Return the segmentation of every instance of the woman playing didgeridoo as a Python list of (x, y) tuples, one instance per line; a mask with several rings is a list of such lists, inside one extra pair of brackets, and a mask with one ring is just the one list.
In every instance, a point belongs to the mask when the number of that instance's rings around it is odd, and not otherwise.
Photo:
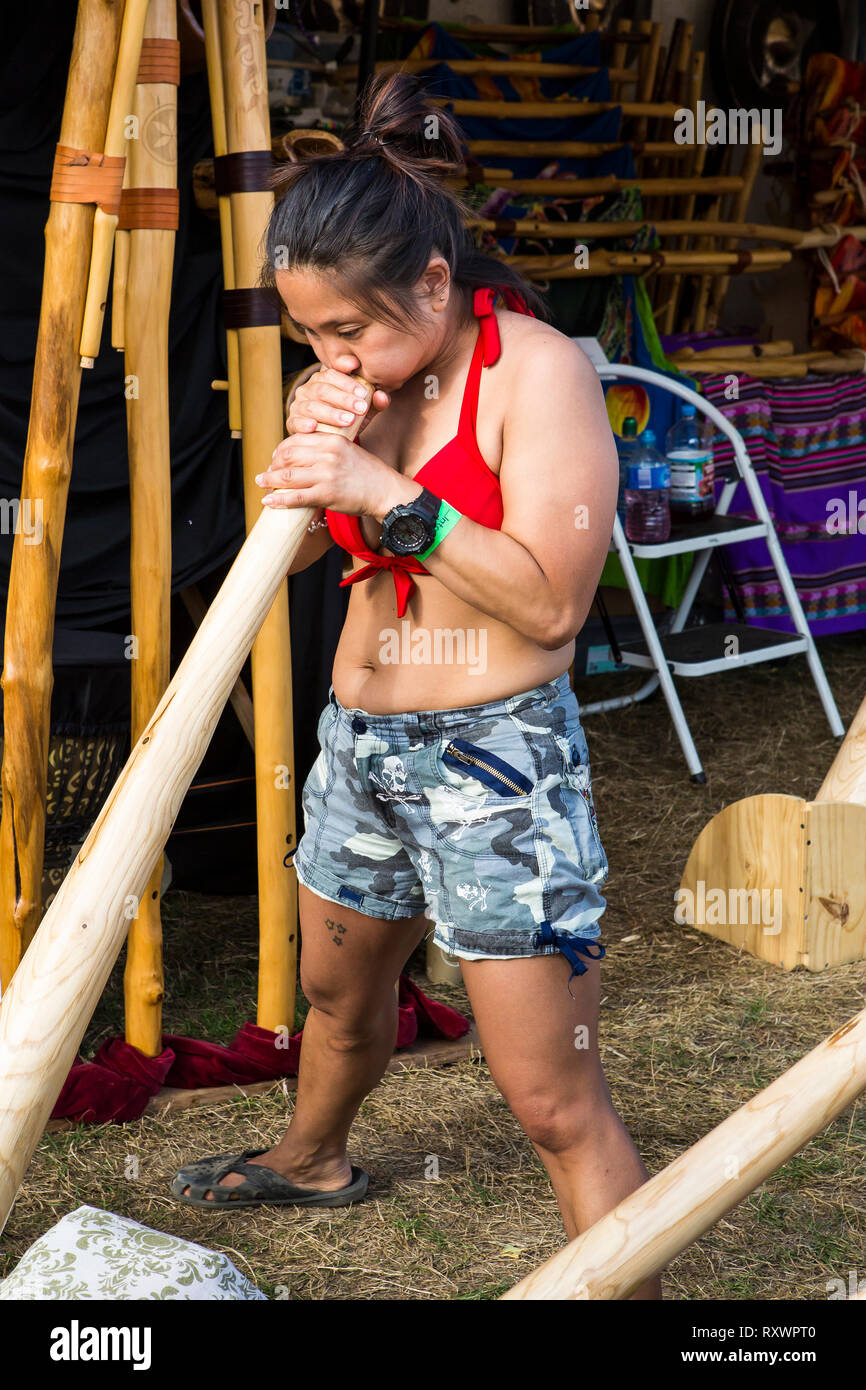
[[(441, 949), (458, 958), (490, 1073), (547, 1169), (571, 1239), (645, 1181), (647, 1172), (612, 1102), (598, 1053), (601, 891), (608, 868), (595, 819), (585, 738), (567, 672), (607, 554), (616, 506), (617, 456), (596, 371), (574, 343), (545, 322), (543, 301), (511, 269), (476, 250), (443, 174), (462, 158), (451, 118), (427, 104), (413, 79), (400, 75), (373, 82), (347, 149), (284, 169), (267, 237), (266, 275), (322, 365), (294, 392), (284, 439), (261, 478), (266, 504), (320, 509), (292, 567), (299, 572), (335, 544), (347, 551), (351, 597), (319, 733), (321, 752), (304, 788), (305, 832), (296, 852), (302, 931), (301, 984), (308, 1001), (294, 1118), (275, 1148), (191, 1164), (174, 1179), (175, 1196), (221, 1207), (266, 1202), (332, 1206), (363, 1198), (368, 1176), (347, 1158), (347, 1135), (362, 1100), (379, 1081), (394, 1050), (397, 1024), (395, 981), (432, 922)], [(356, 374), (377, 386), (359, 443), (315, 428), (346, 425), (365, 409), (354, 393)], [(649, 1281), (634, 1297), (659, 1297), (658, 1281)]]

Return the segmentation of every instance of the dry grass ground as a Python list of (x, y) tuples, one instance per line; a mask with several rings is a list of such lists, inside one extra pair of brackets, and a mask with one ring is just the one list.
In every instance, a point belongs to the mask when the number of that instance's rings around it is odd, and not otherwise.
[[(864, 1006), (866, 961), (821, 974), (782, 972), (672, 921), (673, 895), (692, 842), (706, 821), (729, 801), (767, 791), (814, 795), (836, 750), (802, 658), (763, 668), (681, 685), (684, 707), (710, 779), (706, 787), (691, 786), (663, 700), (586, 720), (598, 813), (611, 868), (603, 938), (607, 944), (602, 1029), (604, 1061), (614, 1098), (653, 1174)], [(120, 1126), (81, 1127), (43, 1138), (8, 1225), (0, 1254), (2, 1275), (39, 1234), (79, 1202), (110, 1209), (225, 1252), (270, 1295), (295, 1299), (492, 1299), (563, 1245), (559, 1215), (544, 1170), (495, 1088), (482, 1060), (476, 1058), (439, 1070), (390, 1074), (364, 1104), (353, 1131), (352, 1153), (372, 1174), (369, 1201), (353, 1209), (311, 1212), (287, 1209), (215, 1214), (181, 1207), (168, 1196), (169, 1180), (180, 1163), (208, 1153), (270, 1144), (282, 1131), (292, 1100), (279, 1092)], [(865, 1112), (862, 1098), (668, 1269), (665, 1294), (675, 1299), (825, 1299), (828, 1280), (866, 1273)], [(226, 1041), (255, 1008), (255, 901), (174, 894), (165, 901), (168, 994), (165, 1029)], [(866, 690), (866, 649), (861, 636), (822, 642), (822, 656), (846, 726)], [(118, 968), (85, 1041), (86, 1055), (120, 1026), (120, 974)], [(585, 680), (577, 692), (585, 703), (636, 685), (639, 676)], [(439, 987), (430, 991), (465, 1010), (463, 989)], [(423, 983), (420, 954), (410, 971)]]

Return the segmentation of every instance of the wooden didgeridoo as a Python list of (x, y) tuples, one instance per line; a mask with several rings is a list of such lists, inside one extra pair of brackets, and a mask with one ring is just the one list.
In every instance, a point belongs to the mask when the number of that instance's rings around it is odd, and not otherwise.
[[(272, 509), (264, 508), (226, 578), (51, 905), (0, 1004), (0, 1232), (126, 935), (130, 901), (141, 897), (172, 828), (186, 791), (204, 756), (223, 707), (315, 513), (312, 509)], [(365, 416), (344, 429), (319, 427), (354, 439)]]
[[(126, 399), (131, 519), (130, 560), (131, 634), (136, 645), (131, 654), (131, 735), (133, 742), (142, 731), (168, 683), (170, 674), (171, 538), (171, 471), (169, 421), (169, 318), (176, 232), (167, 226), (133, 226), (128, 233), (129, 258), (125, 313), (125, 378), (136, 385)], [(161, 855), (131, 920), (124, 977), (126, 1041), (151, 1058), (162, 1052), (162, 1002), (164, 995), (160, 898), (163, 864)], [(134, 110), (139, 122), (140, 139), (130, 141), (129, 188), (177, 188), (177, 88), (173, 83), (145, 81), (136, 86)], [(150, 0), (144, 33), (146, 39), (175, 40), (177, 31), (176, 0)]]
[[(50, 698), (53, 681), (52, 648), (57, 584), (81, 378), (79, 343), (91, 255), (94, 204), (51, 200), (45, 231), (44, 275), (21, 493), (41, 527), (41, 544), (19, 531), (14, 538), (7, 603), (3, 676), (4, 724), (0, 834), (0, 983), (5, 989), (41, 917)], [(92, 152), (102, 150), (112, 89), (113, 59), (120, 31), (122, 6), (99, 0), (79, 0), (59, 144)]]

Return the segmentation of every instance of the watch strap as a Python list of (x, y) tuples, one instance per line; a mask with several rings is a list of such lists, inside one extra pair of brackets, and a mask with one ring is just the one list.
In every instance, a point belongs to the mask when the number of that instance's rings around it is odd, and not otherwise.
[(425, 551), (419, 553), (416, 557), (420, 560), (427, 558), (438, 546), (462, 518), (462, 514), (443, 500), (440, 505), (433, 542)]

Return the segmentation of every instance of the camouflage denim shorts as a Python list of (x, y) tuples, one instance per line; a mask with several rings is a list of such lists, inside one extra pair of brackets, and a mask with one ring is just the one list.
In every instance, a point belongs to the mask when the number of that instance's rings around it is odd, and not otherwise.
[(609, 874), (592, 798), (587, 743), (567, 673), (521, 695), (467, 708), (380, 716), (341, 706), (332, 691), (317, 728), (321, 751), (302, 792), (306, 828), (295, 857), (299, 880), (317, 895), (375, 917), (398, 920), (424, 912), (435, 924), (434, 940), (450, 955), (469, 959), (522, 957), (563, 952), (578, 975), (586, 969), (579, 957), (601, 958), (599, 922), (607, 904), (599, 889)]

